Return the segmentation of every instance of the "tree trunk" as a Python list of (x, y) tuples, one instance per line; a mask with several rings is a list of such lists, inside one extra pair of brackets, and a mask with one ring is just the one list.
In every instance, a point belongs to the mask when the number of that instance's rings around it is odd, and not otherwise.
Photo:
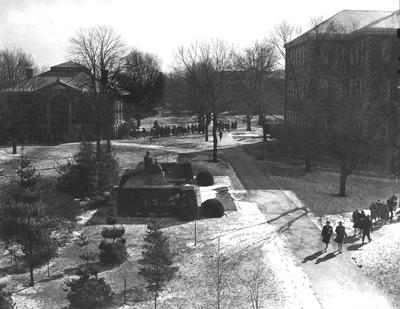
[(307, 173), (312, 172), (312, 167), (311, 156), (308, 150), (307, 152), (306, 150), (305, 155), (304, 161), (305, 167), (305, 172)]
[(101, 134), (99, 129), (96, 135), (96, 158), (98, 159), (100, 158), (100, 154), (101, 140)]
[(248, 114), (246, 116), (247, 129), (245, 130), (250, 131), (251, 131), (251, 116), (252, 115)]
[(264, 113), (260, 111), (258, 114), (258, 123), (260, 126), (264, 126), (263, 125), (265, 122), (265, 118)]
[(157, 296), (158, 292), (158, 283), (157, 286), (155, 293), (154, 302), (154, 308), (157, 309), (157, 298), (158, 294)]
[(211, 115), (208, 113), (207, 112), (205, 119), (205, 141), (208, 141), (209, 139), (209, 134), (208, 130), (211, 120)]
[(109, 135), (107, 138), (107, 153), (111, 153), (111, 143)]
[(12, 139), (12, 154), (17, 154), (17, 144), (15, 139)]
[(344, 197), (346, 196), (346, 182), (347, 178), (346, 165), (345, 163), (341, 163), (340, 172), (340, 177), (339, 192), (339, 196)]
[(217, 119), (217, 113), (213, 113), (213, 118), (212, 116), (213, 122), (212, 126), (213, 142), (213, 162), (217, 162), (218, 161), (217, 154), (217, 147), (218, 143), (217, 136), (217, 124), (218, 126)]
[(30, 286), (34, 287), (34, 281), (33, 264), (33, 256), (32, 258), (33, 253), (32, 244), (30, 240), (29, 242), (29, 262), (30, 278)]

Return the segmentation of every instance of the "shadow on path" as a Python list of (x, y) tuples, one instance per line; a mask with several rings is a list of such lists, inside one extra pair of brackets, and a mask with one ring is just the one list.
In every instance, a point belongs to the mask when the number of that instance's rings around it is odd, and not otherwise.
[(335, 257), (338, 253), (338, 251), (336, 251), (334, 252), (328, 253), (328, 254), (322, 257), (317, 259), (315, 263), (316, 264), (318, 264), (322, 262), (325, 262)]
[(306, 215), (307, 213), (307, 208), (305, 207), (297, 207), (295, 208), (282, 213), (276, 217), (271, 219), (266, 222), (269, 223), (269, 224), (283, 217), (284, 216), (297, 211), (300, 210), (306, 211), (305, 212)]
[(357, 236), (347, 236), (349, 237), (345, 238), (344, 243), (347, 244), (352, 244), (357, 241), (361, 239), (360, 235), (355, 235)]
[(317, 258), (321, 255), (322, 255), (324, 251), (323, 250), (319, 250), (321, 251), (318, 251), (308, 256), (303, 258), (302, 263), (307, 263), (305, 262), (311, 261)]
[(355, 251), (359, 249), (364, 245), (362, 244), (353, 244), (349, 246), (348, 245), (347, 250), (351, 251)]

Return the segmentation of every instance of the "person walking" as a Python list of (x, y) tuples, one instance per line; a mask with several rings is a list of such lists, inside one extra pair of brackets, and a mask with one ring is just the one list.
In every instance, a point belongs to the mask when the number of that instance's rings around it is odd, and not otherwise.
[(220, 129), (219, 134), (220, 142), (222, 140), (222, 136), (223, 134), (221, 130)]
[(373, 231), (372, 226), (372, 222), (369, 215), (366, 216), (366, 217), (362, 219), (361, 223), (363, 235), (362, 236), (362, 244), (364, 244), (365, 237), (367, 236), (369, 243), (371, 240), (370, 233), (374, 232)]
[(393, 219), (395, 204), (395, 202), (392, 197), (387, 200), (388, 212), (390, 214), (390, 218), (388, 215), (388, 220), (392, 221)]
[[(360, 212), (356, 209), (353, 213), (352, 215), (354, 231), (354, 236), (356, 236), (357, 229), (361, 229), (361, 216)], [(361, 234), (361, 231), (360, 232)]]
[(321, 235), (322, 239), (322, 242), (326, 244), (326, 246), (323, 252), (326, 252), (332, 235), (333, 233), (333, 229), (331, 225), (330, 227), (330, 221), (326, 221), (326, 225), (323, 227)]
[(348, 238), (347, 237), (347, 233), (346, 235), (345, 227), (343, 226), (341, 221), (339, 221), (338, 225), (335, 230), (336, 236), (335, 242), (336, 241), (338, 245), (338, 249), (339, 253), (342, 253), (342, 245), (344, 241), (344, 237)]

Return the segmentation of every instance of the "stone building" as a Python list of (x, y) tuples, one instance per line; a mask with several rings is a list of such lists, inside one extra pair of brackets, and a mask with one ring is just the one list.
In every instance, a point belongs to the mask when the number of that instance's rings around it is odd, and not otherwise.
[[(334, 112), (343, 101), (360, 103), (360, 106), (366, 107), (376, 103), (382, 106), (388, 106), (396, 100), (397, 90), (399, 84), (398, 65), (398, 57), (400, 53), (400, 41), (395, 34), (400, 24), (399, 11), (377, 11), (345, 10), (340, 12), (286, 44), (285, 75), (285, 122), (290, 125), (303, 126), (311, 119), (318, 119), (323, 126), (341, 127), (341, 118)], [(390, 147), (390, 126), (387, 124), (382, 127), (382, 138), (388, 138), (385, 147)]]
[[(57, 141), (68, 141), (79, 140), (84, 137), (89, 138), (93, 136), (94, 120), (93, 114), (94, 112), (92, 104), (90, 102), (90, 90), (87, 82), (89, 78), (90, 74), (89, 70), (78, 64), (70, 61), (50, 67), (50, 70), (33, 77), (32, 70), (27, 68), (27, 80), (3, 92), (7, 95), (9, 100), (13, 100), (15, 104), (19, 104), (21, 113), (24, 113), (24, 120), (21, 124), (23, 134), (22, 138), (26, 140)], [(115, 129), (123, 122), (123, 104), (128, 93), (124, 91), (118, 90), (112, 102), (108, 102), (109, 108), (110, 121), (112, 121)]]

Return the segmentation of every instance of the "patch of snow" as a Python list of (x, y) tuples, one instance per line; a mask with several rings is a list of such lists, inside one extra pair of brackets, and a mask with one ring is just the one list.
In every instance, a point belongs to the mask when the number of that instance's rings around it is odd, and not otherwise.
[(275, 275), (279, 280), (282, 285), (281, 289), (284, 294), (285, 302), (285, 308), (320, 308), (320, 305), (316, 298), (314, 293), (310, 287), (310, 283), (306, 275), (300, 267), (296, 266), (295, 260), (289, 249), (285, 247), (285, 241), (276, 233), (274, 233), (274, 228), (270, 225), (266, 223), (266, 218), (260, 211), (255, 203), (245, 202), (238, 202), (238, 210), (241, 222), (246, 227), (243, 229), (238, 229), (232, 232), (227, 232), (221, 235), (221, 252), (224, 252), (224, 247), (229, 248), (234, 248), (230, 255), (236, 251), (246, 250), (251, 247), (258, 244), (262, 244), (262, 250), (264, 253), (264, 258), (266, 265), (270, 265)]
[(96, 212), (98, 210), (96, 209), (92, 210), (89, 210), (83, 213), (77, 217), (77, 223), (80, 225), (85, 225), (92, 217)]

